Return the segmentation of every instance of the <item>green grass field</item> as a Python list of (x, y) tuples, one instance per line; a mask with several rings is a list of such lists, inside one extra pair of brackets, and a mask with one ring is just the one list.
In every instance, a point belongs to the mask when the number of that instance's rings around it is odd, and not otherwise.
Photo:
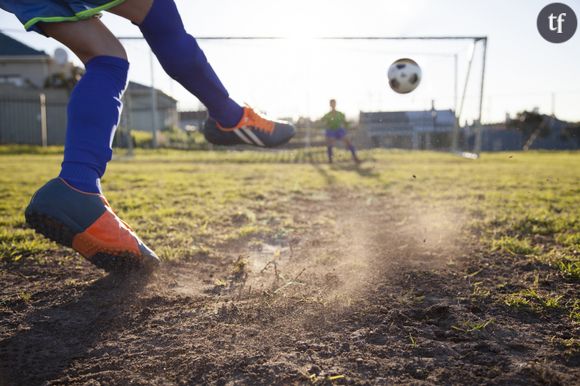
[[(387, 196), (410, 205), (417, 204), (450, 205), (465, 212), (474, 228), (482, 231), (482, 241), (490, 247), (547, 259), (563, 256), (579, 246), (580, 216), (580, 153), (508, 153), (486, 154), (479, 161), (465, 160), (448, 154), (377, 151), (363, 153), (370, 161), (357, 168), (344, 159), (336, 165), (325, 165), (320, 150), (307, 157), (301, 152), (275, 153), (236, 152), (139, 152), (134, 159), (120, 159), (111, 163), (103, 183), (106, 194), (115, 209), (136, 228), (168, 259), (182, 252), (170, 252), (173, 246), (189, 256), (195, 239), (198, 247), (207, 247), (217, 240), (293, 229), (292, 220), (284, 217), (284, 210), (296, 196), (321, 195), (328, 187), (349, 189), (366, 194), (371, 200), (374, 195)], [(48, 179), (58, 174), (61, 155), (2, 155), (0, 159), (1, 224), (2, 228), (1, 255), (3, 259), (18, 259), (53, 246), (42, 241), (24, 228), (22, 212), (35, 189)], [(247, 216), (251, 219), (249, 227), (232, 229), (225, 220), (233, 216)], [(270, 227), (271, 220), (278, 222), (282, 227)]]
[[(403, 205), (442, 206), (462, 211), (469, 227), (479, 238), (482, 246), (490, 251), (499, 250), (516, 255), (524, 255), (560, 270), (562, 274), (580, 280), (580, 154), (543, 152), (486, 154), (478, 161), (462, 159), (449, 154), (388, 151), (373, 151), (362, 154), (368, 161), (358, 168), (350, 164), (344, 154), (337, 165), (324, 165), (323, 149), (307, 153), (301, 151), (264, 153), (250, 152), (205, 152), (139, 151), (134, 159), (118, 159), (110, 164), (103, 186), (109, 200), (119, 215), (132, 225), (163, 259), (190, 259), (201, 253), (210, 253), (213, 247), (224, 240), (276, 237), (280, 233), (290, 233), (297, 230), (289, 213), (293, 201), (302, 196), (319, 197), (323, 201), (328, 188), (354, 190), (366, 197), (384, 196)], [(59, 247), (36, 235), (23, 225), (23, 210), (34, 191), (44, 182), (58, 173), (61, 155), (4, 155), (0, 157), (0, 257), (9, 261), (43, 256)]]
[[(442, 153), (373, 150), (361, 153), (366, 162), (359, 166), (351, 164), (345, 152), (340, 155), (339, 162), (329, 165), (324, 162), (324, 149), (315, 149), (307, 153), (300, 151), (276, 152), (206, 152), (138, 151), (134, 158), (124, 159), (121, 154), (111, 163), (103, 182), (103, 188), (112, 206), (165, 261), (190, 261), (219, 257), (223, 245), (249, 245), (276, 241), (307, 233), (313, 224), (297, 220), (297, 210), (303, 200), (324, 206), (337, 197), (348, 197), (349, 201), (340, 203), (355, 209), (360, 206), (373, 207), (374, 203), (388, 202), (399, 208), (419, 208), (425, 212), (453, 213), (462, 229), (467, 261), (474, 256), (466, 275), (474, 298), (513, 313), (559, 319), (570, 331), (560, 342), (577, 356), (580, 343), (576, 332), (580, 323), (580, 301), (578, 297), (578, 284), (580, 280), (580, 153), (551, 152), (505, 153), (483, 154), (480, 160), (469, 160)], [(79, 258), (35, 234), (25, 226), (23, 211), (32, 193), (48, 179), (57, 175), (61, 158), (56, 148), (45, 154), (15, 154), (14, 149), (4, 149), (0, 158), (0, 258), (4, 269), (30, 264), (46, 264), (56, 254), (74, 260)], [(467, 321), (453, 328), (464, 333), (487, 329), (494, 320)], [(512, 266), (523, 267), (519, 277), (507, 274)], [(478, 281), (481, 270), (491, 273)]]

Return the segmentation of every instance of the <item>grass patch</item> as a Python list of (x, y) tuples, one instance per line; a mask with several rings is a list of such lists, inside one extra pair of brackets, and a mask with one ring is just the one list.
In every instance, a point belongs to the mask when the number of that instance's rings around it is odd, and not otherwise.
[(556, 236), (556, 241), (564, 246), (572, 248), (579, 248), (580, 250), (580, 233), (561, 233)]
[(575, 299), (572, 303), (571, 309), (569, 315), (570, 319), (576, 323), (580, 324), (580, 299)]
[[(451, 201), (455, 210), (462, 213), (470, 228), (481, 234), (482, 241), (491, 249), (514, 255), (532, 255), (547, 258), (552, 250), (570, 255), (580, 247), (580, 169), (580, 154), (563, 152), (526, 152), (509, 159), (504, 153), (483, 154), (481, 160), (473, 161), (442, 153), (373, 150), (360, 153), (367, 162), (358, 167), (350, 163), (348, 152), (338, 152), (335, 165), (325, 165), (325, 148), (278, 152), (226, 151), (176, 151), (164, 149), (148, 150), (136, 149), (134, 158), (123, 158), (124, 150), (116, 150), (116, 159), (110, 164), (102, 184), (109, 200), (117, 211), (153, 248), (162, 250), (167, 259), (190, 258), (203, 249), (210, 249), (223, 240), (285, 237), (307, 225), (296, 221), (290, 214), (295, 200), (330, 201), (329, 189), (350, 190), (367, 198), (362, 202), (355, 201), (351, 205), (372, 205), (375, 197), (390, 197), (401, 205), (449, 206)], [(58, 174), (62, 148), (0, 146), (0, 259), (8, 260), (35, 256), (54, 246), (23, 227), (23, 211), (34, 191), (44, 182)], [(570, 277), (576, 277), (577, 263), (567, 263), (557, 268)], [(553, 241), (547, 248), (535, 239), (538, 234)]]
[(504, 303), (509, 307), (532, 310), (538, 312), (561, 309), (562, 305), (561, 301), (564, 295), (543, 294), (534, 289), (530, 288), (515, 293), (509, 294), (505, 296)]
[(565, 277), (576, 280), (580, 280), (580, 260), (576, 260), (568, 261), (564, 260), (564, 261), (559, 262), (558, 266), (561, 272)]
[(509, 253), (513, 255), (535, 255), (541, 253), (541, 248), (533, 245), (529, 240), (525, 239), (520, 239), (516, 237), (502, 236), (502, 237), (492, 242), (492, 247), (494, 250), (498, 250)]
[(488, 326), (492, 325), (496, 320), (492, 318), (484, 321), (476, 321), (478, 322), (470, 321), (462, 322), (461, 326), (451, 326), (452, 329), (466, 333), (479, 332), (486, 330)]

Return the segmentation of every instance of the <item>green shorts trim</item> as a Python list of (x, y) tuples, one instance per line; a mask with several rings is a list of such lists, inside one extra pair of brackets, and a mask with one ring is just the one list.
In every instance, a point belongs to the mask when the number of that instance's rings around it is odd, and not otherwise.
[(112, 1), (97, 7), (76, 13), (74, 16), (68, 16), (42, 17), (36, 17), (31, 19), (24, 24), (24, 28), (28, 30), (32, 27), (39, 22), (70, 22), (84, 20), (89, 19), (100, 14), (100, 12), (107, 10), (120, 4), (126, 0), (112, 0)]

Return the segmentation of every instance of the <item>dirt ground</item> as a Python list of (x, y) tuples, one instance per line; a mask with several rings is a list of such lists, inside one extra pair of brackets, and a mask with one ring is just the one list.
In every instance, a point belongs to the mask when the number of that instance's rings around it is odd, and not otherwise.
[[(451, 209), (411, 208), (384, 197), (363, 198), (351, 192), (328, 191), (325, 197), (303, 198), (291, 208), (295, 223), (304, 224), (302, 232), (258, 243), (238, 242), (221, 245), (212, 253), (187, 261), (168, 262), (152, 277), (105, 275), (82, 260), (53, 255), (45, 262), (20, 262), (0, 269), (0, 385), (73, 384), (212, 384), (223, 385), (246, 384), (369, 384), (436, 384), (567, 385), (578, 384), (580, 357), (577, 351), (546, 342), (550, 339), (570, 340), (577, 331), (560, 324), (563, 319), (510, 309), (490, 296), (477, 296), (498, 283), (517, 283), (533, 271), (528, 259), (507, 264), (500, 253), (485, 253), (478, 247), (477, 236), (465, 230), (465, 221)], [(571, 283), (569, 291), (578, 291)]]

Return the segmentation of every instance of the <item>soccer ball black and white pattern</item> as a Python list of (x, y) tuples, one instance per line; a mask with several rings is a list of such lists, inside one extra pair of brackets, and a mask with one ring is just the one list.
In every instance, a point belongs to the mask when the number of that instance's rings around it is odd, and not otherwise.
[(389, 68), (388, 72), (389, 86), (396, 92), (402, 94), (410, 93), (418, 87), (421, 81), (422, 73), (421, 69), (417, 63), (411, 59), (404, 58), (396, 61)]

